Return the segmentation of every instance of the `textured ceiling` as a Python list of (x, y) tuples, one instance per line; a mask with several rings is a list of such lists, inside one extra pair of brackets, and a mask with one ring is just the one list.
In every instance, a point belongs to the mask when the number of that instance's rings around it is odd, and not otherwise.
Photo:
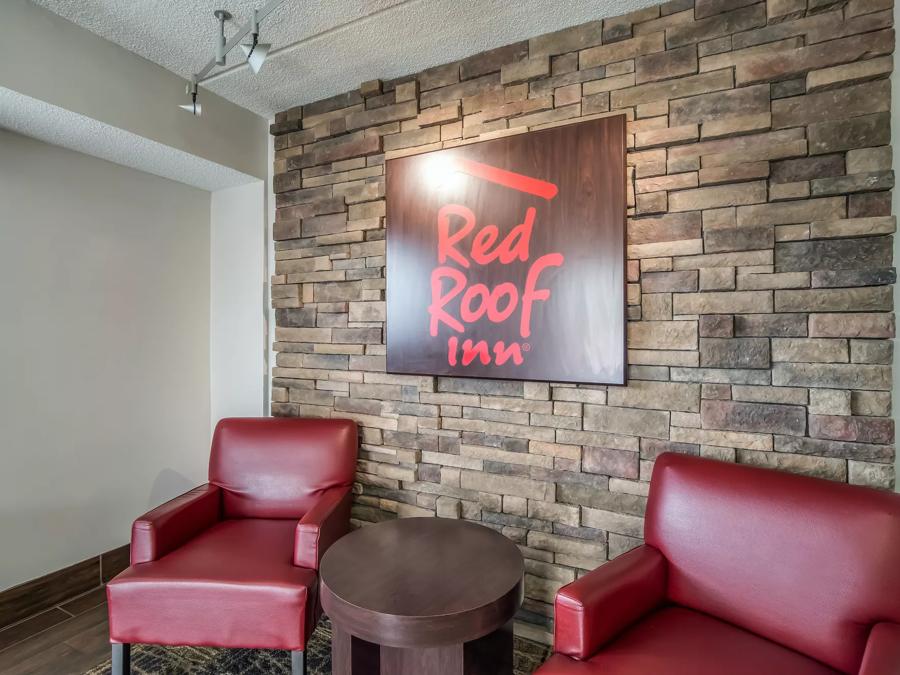
[(0, 86), (0, 127), (56, 145), (87, 154), (206, 190), (213, 191), (254, 181), (253, 177), (204, 159), (70, 111), (24, 95)]
[[(652, 4), (653, 0), (288, 0), (262, 23), (261, 41), (273, 43), (273, 51), (260, 73), (254, 77), (237, 48), (229, 54), (229, 66), (213, 70), (213, 77), (204, 85), (235, 103), (269, 118), (277, 111), (353, 89), (368, 79), (397, 77), (540, 34), (603, 17), (615, 16)], [(217, 24), (212, 11), (221, 7), (233, 12), (235, 19), (226, 25), (226, 36), (232, 35), (266, 0), (34, 0), (38, 4), (186, 78), (201, 69), (213, 55)]]

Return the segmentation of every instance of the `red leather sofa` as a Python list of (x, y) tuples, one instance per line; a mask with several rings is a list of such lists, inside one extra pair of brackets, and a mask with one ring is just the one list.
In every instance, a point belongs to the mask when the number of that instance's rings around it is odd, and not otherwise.
[(131, 566), (110, 582), (107, 590), (114, 675), (130, 671), (130, 643), (292, 650), (292, 673), (305, 673), (304, 649), (321, 613), (317, 591), (317, 568), (326, 548), (349, 530), (351, 490), (359, 444), (355, 422), (335, 419), (235, 418), (220, 420), (213, 437), (209, 467), (209, 482), (137, 518), (132, 527)]
[(816, 675), (839, 673), (884, 675), (900, 673), (900, 495), (780, 472), (666, 453), (658, 458), (653, 473), (645, 522), (645, 543), (560, 589), (555, 602), (554, 655), (536, 672), (542, 675)]

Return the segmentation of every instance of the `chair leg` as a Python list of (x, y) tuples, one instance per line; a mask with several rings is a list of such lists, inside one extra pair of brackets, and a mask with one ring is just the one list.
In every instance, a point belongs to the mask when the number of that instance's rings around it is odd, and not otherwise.
[(307, 675), (305, 652), (302, 650), (291, 651), (291, 671), (292, 675)]
[(112, 668), (111, 675), (130, 675), (131, 671), (130, 660), (130, 655), (131, 645), (126, 643), (112, 643)]

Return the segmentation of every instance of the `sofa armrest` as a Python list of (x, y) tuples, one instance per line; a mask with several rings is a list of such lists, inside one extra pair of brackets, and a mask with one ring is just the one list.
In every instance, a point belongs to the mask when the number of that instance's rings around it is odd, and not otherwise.
[(294, 565), (318, 570), (322, 556), (331, 544), (350, 530), (350, 517), (352, 494), (350, 487), (336, 487), (323, 491), (316, 503), (299, 521), (295, 529)]
[(885, 622), (874, 624), (869, 636), (860, 670), (860, 675), (900, 675), (900, 624)]
[(221, 491), (218, 486), (205, 484), (173, 499), (150, 511), (133, 522), (130, 556), (132, 565), (156, 560), (182, 545), (202, 531), (207, 529), (221, 519)]
[(665, 600), (667, 573), (667, 561), (657, 549), (647, 545), (642, 545), (597, 568), (559, 590), (555, 603), (554, 651), (578, 659), (586, 659), (617, 634), (661, 604)]

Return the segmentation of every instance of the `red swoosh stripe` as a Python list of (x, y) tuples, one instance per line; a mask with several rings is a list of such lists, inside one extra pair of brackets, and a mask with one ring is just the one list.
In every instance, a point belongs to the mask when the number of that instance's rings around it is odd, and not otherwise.
[(558, 187), (552, 183), (478, 162), (458, 157), (455, 162), (460, 172), (526, 193), (541, 197), (547, 200), (553, 199), (558, 193)]

